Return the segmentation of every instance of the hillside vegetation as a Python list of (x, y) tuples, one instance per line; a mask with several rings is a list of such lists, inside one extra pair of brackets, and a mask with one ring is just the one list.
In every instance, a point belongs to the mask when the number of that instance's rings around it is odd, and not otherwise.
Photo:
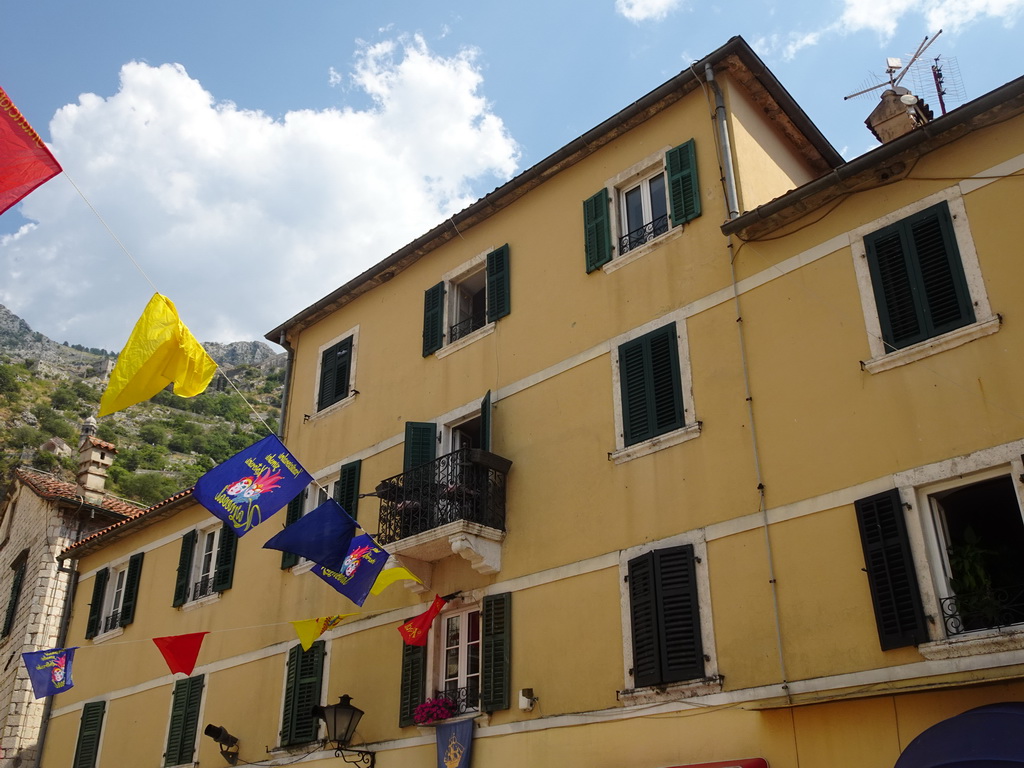
[[(277, 428), (283, 377), (283, 358), (261, 342), (240, 342), (236, 344), (209, 344), (208, 349), (221, 366), (211, 386), (201, 395), (186, 400), (165, 390), (149, 401), (99, 419), (97, 437), (115, 445), (118, 452), (108, 475), (107, 490), (117, 496), (152, 504), (191, 486), (204, 472)], [(14, 467), (28, 465), (74, 482), (77, 468), (77, 448), (84, 419), (95, 415), (114, 358), (95, 350), (52, 343), (0, 306), (0, 473), (3, 483), (1, 493), (5, 493)], [(72, 450), (63, 457), (61, 440)]]

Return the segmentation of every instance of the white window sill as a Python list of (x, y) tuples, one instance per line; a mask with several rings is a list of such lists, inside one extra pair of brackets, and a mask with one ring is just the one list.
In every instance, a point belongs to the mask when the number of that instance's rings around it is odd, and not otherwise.
[(681, 226), (675, 226), (670, 223), (669, 231), (648, 242), (631, 249), (625, 254), (614, 258), (601, 267), (602, 271), (606, 273), (611, 273), (640, 259), (657, 249), (680, 237), (685, 227)]
[(311, 414), (308, 421), (313, 421), (337, 411), (351, 404), (356, 398), (354, 394), (350, 394), (347, 397)]
[(471, 344), (480, 339), (493, 333), (495, 328), (496, 322), (490, 322), (480, 328), (463, 337), (457, 341), (446, 345), (433, 353), (437, 358), (441, 359)]
[(930, 660), (952, 659), (984, 654), (1019, 650), (1024, 649), (1024, 624), (997, 629), (966, 633), (941, 640), (920, 645), (918, 648), (921, 655)]
[(292, 574), (300, 574), (309, 573), (315, 564), (313, 561), (305, 558), (300, 558), (300, 561), (290, 569)]
[(120, 636), (124, 633), (124, 627), (118, 627), (114, 629), (100, 634), (95, 635), (92, 639), (92, 644), (99, 644)]
[(615, 463), (620, 464), (688, 441), (700, 435), (702, 423), (698, 421), (673, 431), (650, 439), (609, 453), (609, 459)]
[(962, 345), (974, 340), (994, 333), (999, 330), (1001, 318), (998, 314), (986, 319), (911, 346), (861, 362), (863, 370), (872, 374), (892, 369)]
[(212, 594), (186, 603), (179, 607), (181, 611), (186, 612), (201, 608), (206, 605), (214, 603), (220, 600), (222, 593), (216, 592)]
[(704, 678), (661, 686), (651, 686), (642, 688), (622, 690), (617, 692), (617, 699), (624, 704), (630, 706), (651, 704), (676, 701), (682, 698), (690, 698), (718, 693), (722, 691), (724, 679), (720, 674)]

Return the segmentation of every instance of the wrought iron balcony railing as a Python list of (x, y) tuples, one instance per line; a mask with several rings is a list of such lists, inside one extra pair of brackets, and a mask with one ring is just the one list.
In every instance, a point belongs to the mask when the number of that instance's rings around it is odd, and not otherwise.
[(211, 576), (204, 576), (198, 581), (194, 583), (193, 588), (192, 599), (195, 600), (205, 597), (213, 593), (213, 584)]
[(120, 611), (114, 611), (103, 619), (103, 632), (109, 632), (119, 627)]
[(458, 323), (451, 326), (449, 330), (449, 342), (454, 342), (466, 336), (482, 327), (486, 324), (486, 318), (483, 312), (473, 315)]
[(633, 249), (648, 242), (669, 231), (669, 219), (667, 213), (619, 238), (619, 253), (624, 254)]
[(1008, 586), (995, 588), (980, 592), (960, 594), (942, 598), (941, 603), (944, 622), (948, 636), (986, 629), (992, 629), (1024, 623), (1024, 586)]
[(398, 475), (385, 479), (376, 486), (376, 494), (380, 500), (379, 532), (377, 542), (387, 544), (457, 521), (467, 521), (504, 531), (506, 476), (512, 462), (494, 454), (478, 449), (461, 449)]
[(439, 698), (445, 698), (453, 702), (455, 709), (453, 716), (461, 715), (470, 712), (477, 712), (480, 708), (480, 704), (479, 687), (477, 683), (472, 685), (456, 688), (447, 688), (441, 691), (436, 691), (435, 696)]

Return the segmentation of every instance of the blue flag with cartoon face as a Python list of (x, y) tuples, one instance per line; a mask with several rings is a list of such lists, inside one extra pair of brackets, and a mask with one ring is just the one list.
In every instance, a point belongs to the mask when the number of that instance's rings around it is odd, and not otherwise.
[(337, 565), (318, 561), (311, 571), (357, 605), (362, 606), (370, 590), (388, 559), (389, 554), (378, 547), (369, 534), (363, 534), (352, 539), (351, 543), (342, 561)]
[(296, 554), (335, 570), (341, 569), (348, 553), (357, 527), (356, 523), (335, 500), (331, 499), (289, 525), (265, 543), (264, 548), (275, 549)]
[(240, 537), (284, 507), (310, 483), (312, 478), (275, 435), (269, 435), (228, 459), (199, 478), (193, 490), (193, 497), (213, 514), (228, 524), (235, 534)]
[(23, 653), (23, 660), (27, 668), (35, 698), (38, 699), (63, 692), (73, 687), (72, 674), (72, 664), (75, 651), (77, 647), (63, 649), (59, 648)]

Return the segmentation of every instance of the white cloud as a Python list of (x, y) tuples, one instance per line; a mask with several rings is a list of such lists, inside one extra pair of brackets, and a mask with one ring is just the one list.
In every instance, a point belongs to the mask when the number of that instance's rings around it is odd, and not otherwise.
[(615, 5), (616, 12), (633, 22), (664, 19), (672, 11), (681, 6), (681, 0), (616, 0)]
[(925, 27), (931, 34), (941, 29), (948, 33), (954, 33), (959, 29), (985, 17), (997, 19), (1008, 25), (1013, 25), (1024, 9), (1024, 0), (845, 0), (845, 7), (839, 23), (840, 27), (852, 32), (863, 30), (875, 30), (885, 41), (892, 37), (901, 18), (911, 14), (924, 17)]
[[(415, 37), (360, 47), (350, 78), (355, 88), (371, 96), (371, 107), (294, 111), (279, 119), (217, 100), (179, 65), (130, 63), (122, 67), (119, 92), (107, 99), (90, 93), (58, 111), (50, 125), (54, 153), (94, 207), (140, 265), (154, 285), (176, 303), (184, 321), (201, 340), (231, 341), (257, 337), (476, 199), (474, 183), (487, 191), (516, 172), (519, 148), (481, 94), (483, 81), (471, 50), (446, 58), (432, 54), (422, 39)], [(35, 223), (0, 241), (0, 257), (7, 278), (0, 287), (0, 302), (54, 340), (116, 349), (122, 345), (153, 290), (66, 180), (59, 176), (25, 199), (21, 213)]]

